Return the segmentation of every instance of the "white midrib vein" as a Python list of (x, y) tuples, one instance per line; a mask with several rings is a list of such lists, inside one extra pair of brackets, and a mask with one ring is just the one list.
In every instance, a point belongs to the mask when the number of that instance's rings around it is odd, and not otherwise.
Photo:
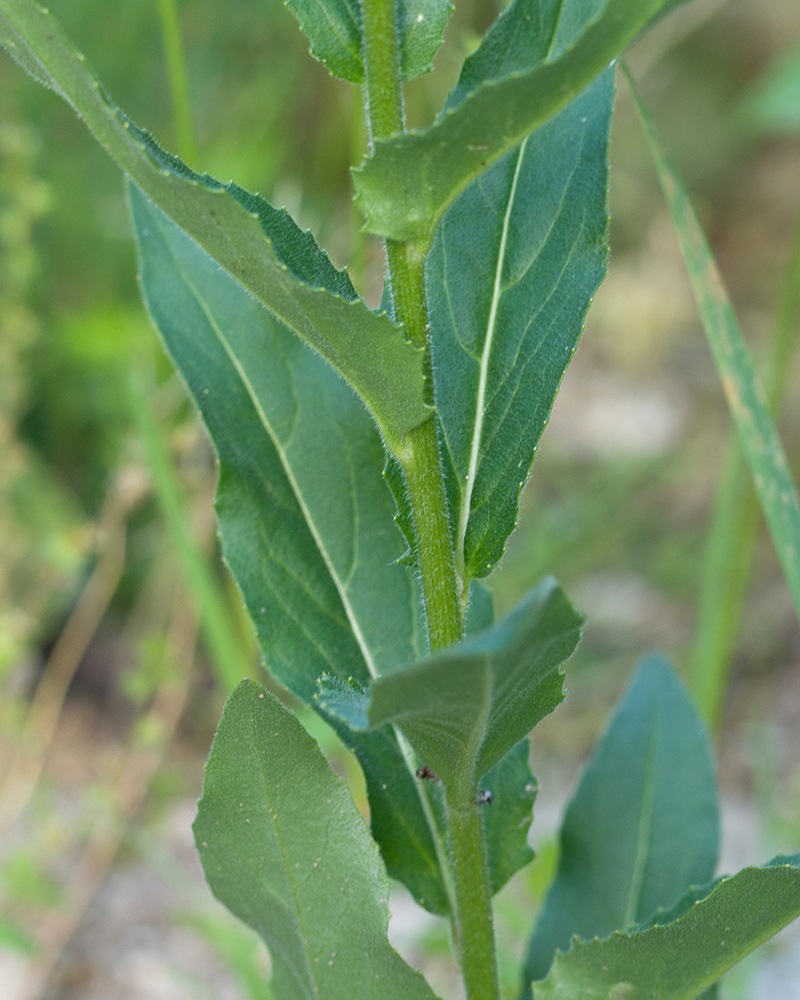
[(375, 679), (378, 675), (374, 660), (350, 601), (343, 581), (335, 569), (309, 509), (306, 504), (282, 445), (275, 434), (271, 424), (245, 371), (210, 309), (204, 299), (174, 256), (176, 265), (204, 313), (211, 327), (229, 358), (243, 384), (260, 419), (278, 454), (283, 469), (319, 552), (332, 579), (339, 595), (350, 625), (362, 654), (371, 677)]
[(502, 291), (502, 274), (506, 256), (509, 230), (519, 176), (528, 140), (526, 138), (519, 148), (518, 155), (503, 222), (490, 310), (481, 358), (474, 424), (469, 462), (460, 514), (457, 541), (457, 558), (464, 588), (464, 600), (467, 594), (465, 575), (465, 541), (471, 510), (471, 504), (476, 480), (485, 413), (488, 373)]

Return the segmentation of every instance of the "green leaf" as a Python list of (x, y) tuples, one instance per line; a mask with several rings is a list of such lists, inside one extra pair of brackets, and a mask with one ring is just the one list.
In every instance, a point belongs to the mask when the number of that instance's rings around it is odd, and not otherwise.
[[(217, 451), (221, 468), (217, 506), (225, 557), (244, 596), (270, 671), (297, 696), (309, 703), (319, 674), (327, 671), (368, 681), (372, 673), (386, 672), (418, 659), (426, 650), (416, 581), (397, 560), (404, 547), (392, 520), (392, 500), (382, 481), (383, 452), (379, 436), (361, 403), (325, 362), (267, 312), (133, 185), (129, 192), (134, 226), (139, 243), (142, 290), (150, 313), (197, 403)], [(339, 723), (341, 735), (358, 756), (366, 776), (374, 831), (392, 875), (405, 883), (417, 900), (439, 913), (448, 909), (434, 846), (415, 781), (392, 731), (357, 735)]]
[(445, 29), (454, 8), (448, 0), (399, 0), (397, 9), (401, 72), (402, 79), (408, 81), (428, 72), (433, 68), (433, 59), (442, 42)]
[(663, 154), (652, 121), (631, 77), (627, 74), (645, 134), (673, 220), (711, 351), (774, 545), (782, 565), (798, 615), (800, 611), (800, 505), (785, 454), (771, 418), (767, 401), (713, 255), (678, 174)]
[(743, 958), (800, 914), (800, 855), (777, 858), (764, 867), (747, 868), (687, 896), (673, 914), (683, 911), (678, 918), (632, 934), (616, 933), (608, 939), (589, 942), (574, 940), (569, 953), (556, 955), (550, 974), (542, 984), (534, 984), (534, 1000), (583, 1000), (589, 995), (619, 1000), (693, 1000)]
[[(311, 54), (325, 64), (333, 75), (357, 84), (363, 83), (365, 78), (362, 37), (362, 14), (359, 0), (286, 0), (286, 4), (297, 19), (303, 31), (309, 39)], [(443, 34), (453, 8), (448, 0), (400, 0), (397, 4), (397, 24), (401, 77), (405, 82), (432, 70), (432, 60), (442, 41)]]
[(486, 575), (501, 559), (507, 538), (516, 524), (519, 496), (562, 378), (577, 345), (590, 302), (605, 273), (607, 254), (608, 137), (614, 93), (613, 70), (607, 71), (561, 113), (474, 182), (450, 208), (437, 233), (426, 267), (437, 410), (442, 428), (457, 552), (466, 578)]
[(302, 30), (310, 42), (310, 53), (326, 66), (332, 75), (356, 83), (362, 83), (364, 76), (362, 49), (362, 19), (360, 3), (356, 0), (286, 0), (286, 5), (296, 18)]
[(384, 315), (373, 313), (357, 298), (345, 273), (336, 271), (308, 233), (301, 233), (285, 212), (279, 212), (258, 196), (252, 195), (232, 184), (223, 185), (206, 175), (196, 175), (174, 157), (161, 151), (154, 141), (135, 126), (113, 105), (86, 67), (84, 57), (72, 48), (47, 10), (25, 0), (0, 0), (0, 43), (33, 76), (67, 100), (129, 177), (225, 270), (299, 336), (316, 349), (360, 395), (380, 427), (389, 447), (397, 450), (404, 434), (428, 418), (430, 412), (423, 401), (422, 354), (405, 341), (402, 330)]
[(376, 679), (367, 692), (327, 677), (322, 681), (319, 702), (356, 728), (377, 728), (391, 723), (399, 726), (423, 761), (442, 779), (446, 787), (458, 784), (463, 789), (472, 786), (563, 699), (563, 673), (558, 669), (574, 650), (579, 640), (583, 621), (555, 580), (546, 578), (498, 624), (452, 648), (404, 670)]
[[(445, 112), (431, 127), (378, 143), (364, 165), (354, 172), (359, 205), (367, 220), (367, 230), (397, 240), (412, 241), (427, 249), (445, 211), (473, 180), (574, 99), (623, 50), (664, 6), (664, 0), (609, 0), (604, 11), (572, 47), (551, 62), (541, 62), (533, 51), (530, 66), (482, 83), (451, 111)], [(539, 0), (528, 0), (536, 13)]]
[(719, 829), (716, 785), (708, 735), (689, 698), (667, 661), (652, 655), (643, 662), (590, 763), (569, 806), (561, 832), (561, 856), (557, 878), (551, 887), (530, 945), (524, 983), (545, 978), (557, 948), (565, 952), (574, 934), (585, 940), (605, 936), (648, 919), (660, 907), (670, 906), (693, 884), (704, 884), (713, 876), (717, 860)]
[(493, 804), (481, 810), (487, 847), (491, 892), (496, 894), (517, 871), (534, 859), (534, 853), (528, 843), (528, 833), (538, 786), (529, 765), (530, 745), (528, 739), (522, 739), (480, 780), (481, 788), (492, 792)]
[(270, 949), (272, 961), (272, 992), (283, 1000), (339, 1000), (343, 997), (409, 1000), (432, 1000), (434, 995), (421, 975), (409, 968), (388, 944), (388, 884), (376, 845), (372, 841), (344, 783), (331, 770), (317, 746), (298, 721), (274, 697), (252, 681), (243, 681), (228, 699), (205, 771), (204, 789), (194, 826), (195, 839), (207, 880), (217, 898), (261, 936)]

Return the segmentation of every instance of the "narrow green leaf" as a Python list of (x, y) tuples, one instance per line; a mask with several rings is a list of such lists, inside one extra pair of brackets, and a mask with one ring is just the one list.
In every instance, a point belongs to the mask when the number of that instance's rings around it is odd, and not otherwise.
[(563, 673), (558, 669), (572, 653), (579, 641), (583, 619), (571, 605), (563, 591), (551, 577), (542, 581), (506, 618), (489, 629), (413, 667), (378, 678), (367, 691), (326, 678), (319, 694), (320, 703), (356, 728), (378, 728), (392, 722), (403, 731), (423, 761), (449, 786), (457, 783), (463, 787), (473, 785), (563, 699)]
[(608, 939), (586, 942), (575, 939), (568, 954), (558, 953), (546, 981), (534, 985), (534, 1000), (583, 1000), (589, 995), (619, 1000), (693, 1000), (754, 949), (800, 915), (800, 855), (776, 858), (766, 866), (749, 868), (688, 895), (672, 913), (661, 916), (668, 921), (631, 934), (616, 933)]
[[(217, 506), (225, 557), (244, 596), (270, 671), (299, 698), (310, 702), (318, 675), (327, 671), (368, 681), (371, 675), (416, 661), (426, 650), (415, 577), (396, 561), (404, 546), (392, 520), (392, 502), (381, 478), (383, 452), (379, 436), (361, 403), (326, 363), (267, 312), (133, 185), (130, 194), (133, 222), (139, 243), (142, 288), (150, 313), (197, 403), (216, 448), (221, 468)], [(433, 841), (413, 777), (392, 731), (358, 735), (339, 725), (343, 737), (359, 758), (367, 780), (373, 827), (391, 874), (405, 883), (417, 899), (438, 913), (447, 909)]]
[(687, 694), (668, 663), (655, 655), (644, 660), (590, 763), (569, 806), (561, 832), (561, 856), (557, 877), (551, 888), (529, 948), (524, 984), (545, 978), (557, 948), (566, 951), (574, 934), (583, 939), (603, 937), (648, 919), (660, 907), (671, 906), (691, 885), (706, 883), (713, 876), (717, 860), (719, 829), (716, 785), (708, 735)]
[(284, 323), (322, 355), (360, 395), (380, 427), (389, 447), (397, 449), (404, 434), (430, 416), (423, 400), (422, 354), (406, 342), (402, 331), (384, 315), (371, 312), (357, 297), (345, 273), (336, 271), (308, 233), (301, 233), (285, 212), (277, 211), (261, 198), (188, 169), (174, 157), (161, 151), (152, 139), (136, 127), (112, 104), (45, 8), (40, 8), (28, 0), (0, 0), (0, 43), (31, 75), (66, 99), (130, 178), (222, 267)]
[[(363, 83), (365, 76), (362, 39), (362, 14), (359, 0), (286, 0), (286, 5), (297, 19), (302, 30), (309, 39), (311, 53), (328, 68), (333, 75), (357, 84)], [(434, 55), (442, 43), (443, 34), (453, 8), (448, 0), (397, 0), (397, 25), (401, 78), (407, 82), (431, 70)]]
[[(378, 143), (364, 165), (354, 172), (359, 205), (366, 218), (369, 231), (397, 240), (414, 241), (424, 248), (429, 247), (440, 218), (463, 190), (482, 173), (581, 93), (665, 6), (664, 0), (608, 0), (603, 12), (572, 46), (551, 61), (542, 62), (534, 51), (529, 66), (482, 82), (455, 109), (446, 112), (431, 127)], [(539, 0), (528, 0), (536, 14)]]
[(627, 73), (645, 134), (673, 220), (711, 351), (769, 529), (786, 577), (796, 610), (800, 616), (800, 505), (783, 449), (770, 416), (767, 401), (710, 248), (678, 174), (663, 154), (652, 121), (631, 77)]
[(518, 514), (518, 500), (562, 378), (577, 345), (590, 302), (605, 273), (607, 254), (608, 140), (614, 93), (613, 70), (608, 70), (561, 113), (473, 183), (450, 208), (437, 233), (426, 267), (437, 411), (441, 422), (458, 556), (466, 579), (487, 574), (500, 560)]
[(252, 681), (242, 681), (227, 702), (205, 771), (204, 789), (194, 826), (195, 839), (207, 880), (217, 898), (261, 936), (270, 949), (272, 961), (272, 993), (283, 1000), (340, 1000), (344, 997), (408, 1000), (432, 1000), (434, 995), (421, 975), (408, 967), (387, 942), (388, 884), (376, 845), (372, 841), (344, 783), (331, 770), (312, 738), (276, 698)]

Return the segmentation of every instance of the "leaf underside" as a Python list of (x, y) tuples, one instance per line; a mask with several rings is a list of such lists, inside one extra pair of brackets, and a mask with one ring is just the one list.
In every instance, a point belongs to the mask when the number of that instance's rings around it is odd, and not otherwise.
[(692, 885), (705, 884), (712, 878), (717, 860), (719, 829), (716, 783), (708, 735), (687, 694), (668, 663), (655, 655), (645, 659), (621, 702), (570, 803), (561, 832), (561, 855), (558, 873), (548, 895), (529, 948), (524, 984), (546, 977), (557, 948), (566, 951), (574, 934), (587, 941), (645, 921), (660, 907), (669, 907)]
[(301, 233), (288, 216), (233, 184), (223, 185), (206, 175), (196, 175), (174, 157), (163, 152), (152, 139), (136, 127), (111, 103), (47, 10), (25, 0), (0, 0), (0, 44), (35, 78), (67, 100), (126, 174), (227, 272), (299, 336), (321, 353), (359, 394), (377, 422), (389, 446), (396, 449), (404, 434), (428, 418), (430, 412), (423, 401), (422, 354), (405, 341), (403, 332), (384, 315), (373, 313), (357, 298), (346, 275), (336, 271), (308, 234)]
[(434, 995), (421, 975), (407, 966), (388, 943), (388, 884), (380, 857), (343, 781), (335, 776), (315, 743), (295, 717), (270, 694), (252, 681), (243, 681), (228, 699), (212, 749), (194, 827), (198, 850), (211, 890), (233, 913), (258, 932), (271, 951), (273, 994), (285, 1000), (339, 1000), (346, 996), (379, 1000), (433, 1000)]
[(558, 669), (578, 645), (583, 621), (553, 578), (546, 578), (499, 624), (417, 665), (375, 680), (368, 691), (360, 692), (335, 681), (321, 684), (319, 702), (357, 728), (377, 728), (392, 723), (401, 729), (424, 762), (443, 780), (445, 786), (472, 786), (538, 723), (563, 700), (563, 674)]
[(800, 855), (777, 858), (765, 867), (746, 869), (689, 894), (670, 914), (660, 914), (661, 923), (631, 934), (616, 933), (608, 939), (588, 942), (575, 939), (566, 955), (558, 952), (546, 981), (534, 984), (534, 1000), (584, 1000), (589, 994), (619, 1000), (694, 1000), (744, 957), (800, 915)]

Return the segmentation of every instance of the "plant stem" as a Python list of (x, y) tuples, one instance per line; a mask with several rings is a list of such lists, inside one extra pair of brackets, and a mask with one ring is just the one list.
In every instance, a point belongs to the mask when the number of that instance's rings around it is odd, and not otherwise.
[[(406, 435), (397, 456), (406, 477), (416, 536), (419, 570), (422, 584), (431, 651), (453, 645), (463, 637), (463, 615), (435, 415)], [(474, 786), (447, 790), (447, 819), (450, 859), (439, 857), (448, 893), (454, 900), (451, 911), (459, 958), (468, 1000), (500, 1000), (492, 916), (492, 900), (483, 823)], [(366, 71), (365, 101), (371, 141), (387, 138), (404, 130), (403, 104), (394, 0), (362, 0)], [(410, 341), (425, 352), (426, 400), (434, 404), (425, 285), (425, 248), (387, 240), (386, 251), (396, 320), (404, 325)], [(434, 820), (432, 832), (435, 841), (438, 835)]]
[(462, 795), (447, 788), (447, 821), (453, 866), (457, 904), (457, 916), (455, 922), (455, 936), (467, 997), (471, 1000), (499, 1000), (499, 986), (495, 952), (491, 893), (481, 807), (477, 804), (475, 789), (467, 790)]
[[(430, 647), (433, 652), (454, 644), (463, 637), (463, 612), (459, 596), (460, 590), (452, 542), (435, 417), (431, 418), (407, 435), (397, 457), (405, 474), (414, 522)], [(371, 141), (387, 138), (404, 130), (403, 102), (394, 0), (364, 0), (363, 9), (366, 72), (365, 103)], [(410, 342), (426, 351), (425, 371), (430, 371), (427, 311), (425, 288), (425, 253), (412, 244), (387, 241), (386, 250), (396, 319), (404, 326)], [(429, 402), (433, 403), (432, 382), (428, 376), (426, 391)]]

